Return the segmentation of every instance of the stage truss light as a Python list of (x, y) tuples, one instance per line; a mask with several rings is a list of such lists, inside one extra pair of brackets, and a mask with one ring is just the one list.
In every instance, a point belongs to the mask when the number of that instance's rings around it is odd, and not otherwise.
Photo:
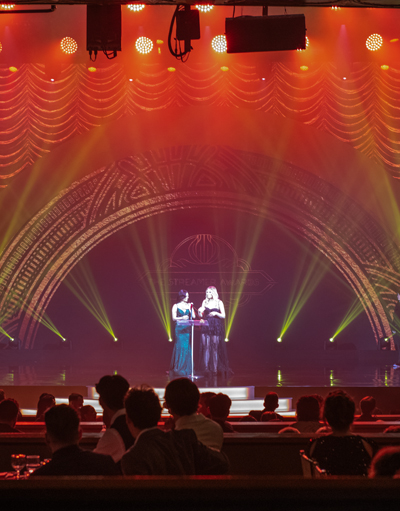
[(211, 45), (214, 51), (218, 53), (226, 53), (227, 49), (227, 45), (226, 36), (224, 35), (216, 35), (212, 40)]
[(128, 4), (127, 6), (130, 11), (135, 12), (139, 12), (143, 10), (145, 8), (145, 4)]
[(277, 342), (280, 343), (282, 342), (282, 338), (280, 336), (278, 339), (277, 337)]
[(77, 42), (72, 38), (67, 36), (62, 39), (60, 45), (62, 51), (66, 54), (70, 55), (76, 53), (76, 52), (78, 48)]
[(142, 36), (136, 40), (135, 46), (137, 51), (142, 54), (147, 54), (151, 52), (154, 46), (152, 40), (146, 37)]
[(0, 53), (2, 51), (3, 47), (2, 48), (2, 44), (0, 41)]
[(173, 342), (173, 340), (174, 339), (170, 338), (169, 337), (168, 342)]
[(213, 9), (214, 6), (209, 4), (197, 4), (199, 5), (195, 5), (195, 6), (199, 11), (204, 13), (209, 12)]
[(1, 4), (1, 9), (4, 10), (11, 10), (15, 8), (15, 4)]
[(330, 8), (334, 11), (340, 11), (341, 9), (341, 7), (337, 6), (333, 6)]
[(380, 49), (383, 43), (383, 39), (381, 35), (379, 34), (372, 34), (367, 38), (366, 42), (366, 46), (369, 51), (376, 51)]

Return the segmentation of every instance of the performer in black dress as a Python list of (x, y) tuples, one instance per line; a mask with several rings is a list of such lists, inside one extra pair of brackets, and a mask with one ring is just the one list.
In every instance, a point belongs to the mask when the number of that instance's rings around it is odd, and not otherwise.
[(203, 370), (206, 375), (215, 375), (219, 373), (226, 376), (231, 372), (228, 361), (225, 342), (225, 327), (224, 323), (225, 317), (225, 310), (223, 302), (219, 298), (217, 289), (212, 286), (207, 288), (206, 293), (206, 297), (198, 311), (200, 317), (208, 322), (208, 325), (202, 326), (201, 332), (200, 355), (200, 362)]

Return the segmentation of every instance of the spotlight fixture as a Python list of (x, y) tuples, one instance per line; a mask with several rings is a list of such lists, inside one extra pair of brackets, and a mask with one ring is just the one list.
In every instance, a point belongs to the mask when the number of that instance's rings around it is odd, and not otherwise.
[(307, 50), (309, 46), (310, 42), (308, 36), (306, 36), (306, 44), (304, 49), (300, 48), (297, 48), (297, 51), (301, 52)]
[(335, 337), (330, 337), (329, 340), (324, 343), (324, 349), (327, 350), (336, 350), (337, 348), (337, 343), (335, 339)]
[(9, 337), (8, 342), (8, 349), (18, 350), (20, 349), (20, 345), (21, 343), (19, 339), (16, 339), (12, 337)]
[[(192, 49), (191, 41), (194, 40), (200, 39), (200, 31), (199, 10), (192, 10), (190, 5), (177, 5), (171, 23), (168, 38), (168, 46), (171, 54), (176, 58), (183, 61), (186, 61)], [(175, 48), (172, 47), (172, 33), (175, 20), (176, 22), (176, 27)], [(184, 42), (184, 49), (181, 48), (181, 42)]]
[(277, 337), (277, 342), (280, 343), (282, 342), (282, 338), (280, 336), (278, 339)]
[(63, 52), (70, 55), (75, 53), (77, 51), (78, 47), (77, 43), (73, 38), (69, 37), (64, 37), (61, 41), (60, 45)]
[(379, 67), (381, 67), (381, 69), (387, 71), (385, 70), (389, 70), (389, 65), (385, 64), (383, 64)]
[(384, 337), (386, 338), (380, 338), (378, 344), (379, 349), (382, 351), (389, 351), (390, 349), (390, 338), (388, 337)]
[(225, 341), (226, 343), (229, 342), (229, 338), (225, 338)]
[(198, 4), (194, 6), (199, 10), (199, 11), (204, 13), (209, 12), (213, 9), (214, 5), (210, 4)]
[(212, 40), (211, 45), (214, 51), (218, 53), (226, 53), (227, 49), (227, 45), (226, 36), (224, 35), (216, 35)]
[(96, 60), (98, 51), (102, 51), (108, 59), (114, 59), (117, 55), (117, 51), (121, 51), (121, 5), (109, 4), (91, 4), (87, 6), (87, 49), (91, 60)]
[(383, 39), (381, 35), (379, 34), (372, 34), (367, 38), (366, 42), (366, 46), (369, 51), (376, 51), (380, 49), (383, 43)]
[(15, 4), (1, 4), (1, 9), (4, 10), (11, 10), (15, 8)]
[(145, 4), (141, 4), (137, 3), (138, 4), (128, 4), (127, 6), (130, 11), (134, 12), (138, 12), (142, 11), (145, 7)]
[(9, 69), (10, 72), (14, 73), (18, 71), (18, 68), (14, 66), (10, 66)]
[(257, 52), (264, 51), (281, 51), (302, 49), (306, 49), (306, 37), (305, 16), (301, 13), (300, 15), (266, 16), (242, 16), (231, 18), (226, 18), (225, 23), (225, 31), (227, 42), (227, 53)]
[(1, 41), (0, 44), (0, 53), (2, 51), (3, 47)]
[(142, 36), (143, 37), (140, 37), (136, 40), (135, 45), (137, 51), (142, 54), (147, 54), (151, 52), (153, 48), (153, 44), (152, 40), (146, 37)]
[(173, 340), (174, 339), (170, 338), (169, 337), (168, 342), (173, 342)]

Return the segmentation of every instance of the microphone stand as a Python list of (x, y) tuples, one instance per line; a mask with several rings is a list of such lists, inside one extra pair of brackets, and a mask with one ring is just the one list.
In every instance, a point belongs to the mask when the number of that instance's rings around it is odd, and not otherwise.
[[(191, 378), (192, 380), (200, 378), (200, 376), (195, 376), (194, 373), (194, 354), (193, 356), (194, 350), (194, 325), (192, 321), (191, 328)], [(193, 319), (193, 305), (191, 302), (190, 307), (190, 315), (189, 315), (191, 322)]]

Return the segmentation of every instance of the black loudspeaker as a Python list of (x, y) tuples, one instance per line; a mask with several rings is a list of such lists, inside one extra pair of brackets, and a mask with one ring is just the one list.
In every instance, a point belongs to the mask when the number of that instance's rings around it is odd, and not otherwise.
[(191, 10), (189, 5), (185, 10), (179, 11), (176, 14), (176, 36), (177, 40), (183, 41), (192, 40), (196, 40), (200, 39), (200, 25), (199, 10)]
[(109, 4), (99, 5), (95, 4), (87, 5), (87, 51), (100, 51), (111, 52), (121, 51), (121, 5)]
[(306, 35), (305, 16), (302, 14), (298, 15), (268, 16), (241, 16), (233, 18), (226, 18), (225, 23), (225, 32), (227, 43), (227, 53), (255, 52), (266, 51), (279, 51), (305, 49), (306, 45)]

